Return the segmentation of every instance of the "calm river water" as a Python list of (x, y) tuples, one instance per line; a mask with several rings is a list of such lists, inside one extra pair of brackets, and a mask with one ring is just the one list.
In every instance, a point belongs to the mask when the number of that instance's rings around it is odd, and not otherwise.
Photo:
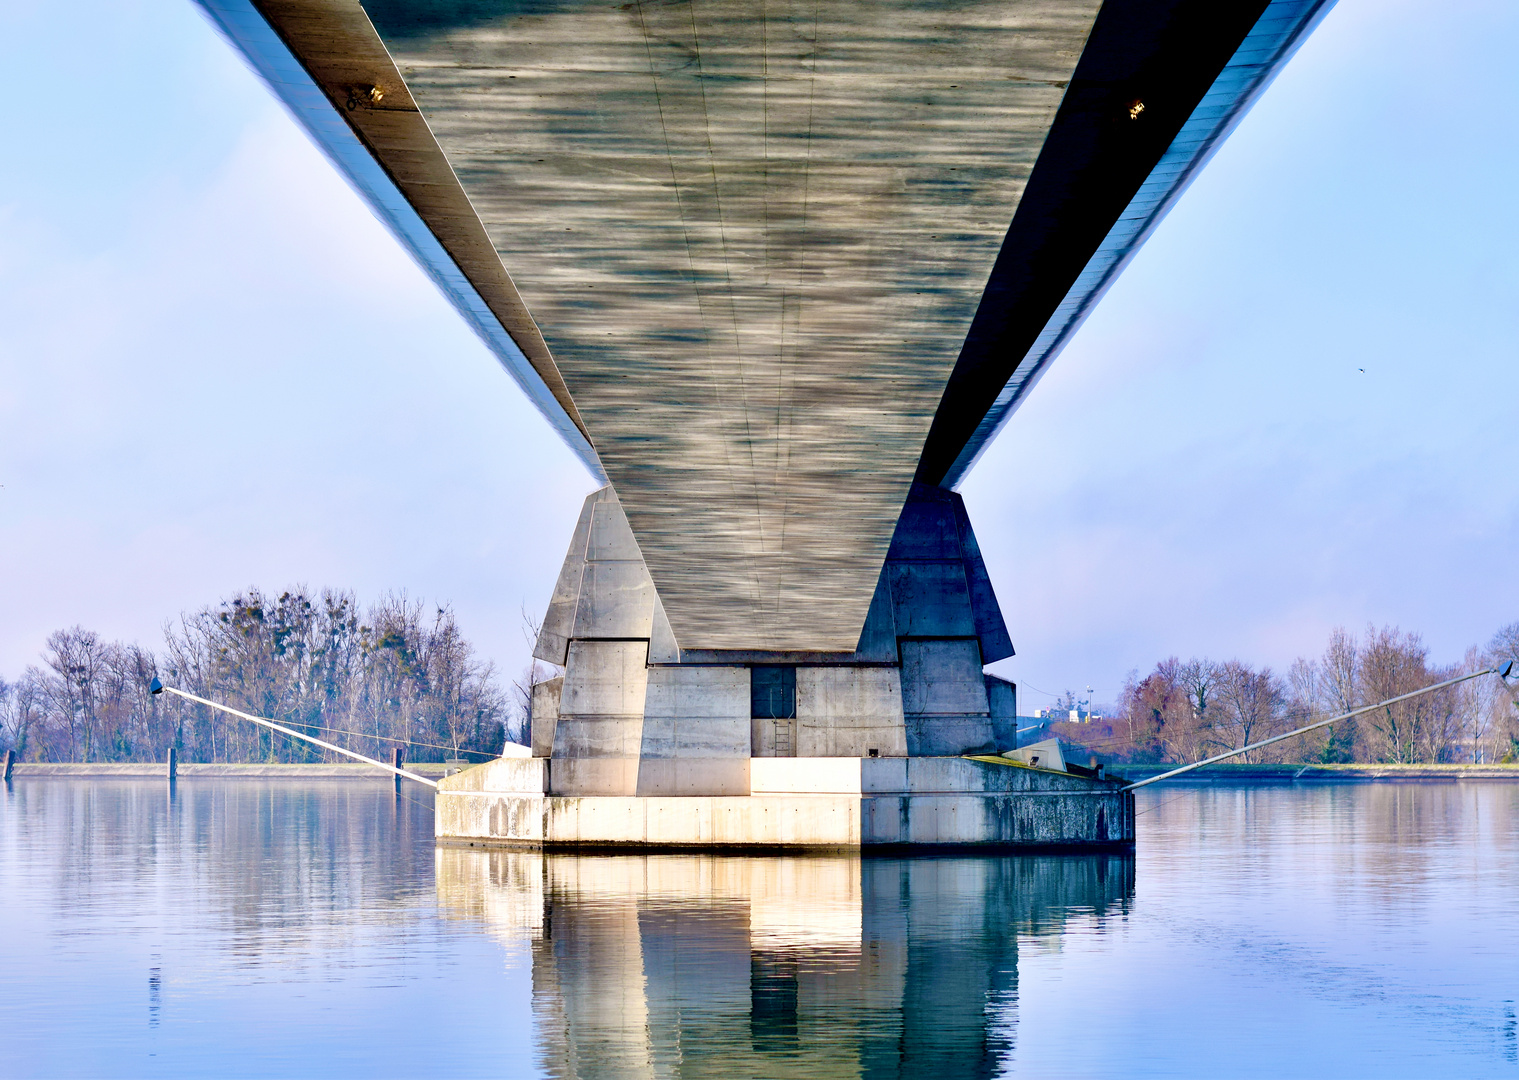
[(1141, 792), (1138, 856), (891, 858), (585, 857), (433, 848), (430, 809), (414, 788), (399, 802), (382, 782), (182, 781), (172, 801), (162, 782), (19, 779), (0, 795), (0, 1076), (187, 1076), (914, 1077), (1519, 1077), (1519, 785), (1150, 788)]

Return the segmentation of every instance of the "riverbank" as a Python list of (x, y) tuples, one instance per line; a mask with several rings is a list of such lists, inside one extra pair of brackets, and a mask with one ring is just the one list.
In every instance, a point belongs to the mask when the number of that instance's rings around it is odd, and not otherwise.
[[(1426, 783), (1487, 781), (1519, 782), (1519, 765), (1426, 764), (1412, 765), (1377, 764), (1314, 765), (1290, 764), (1221, 764), (1194, 771), (1167, 783), (1213, 784), (1370, 783)], [(1130, 782), (1142, 780), (1179, 767), (1175, 765), (1115, 765), (1106, 766), (1107, 775)]]
[[(192, 763), (180, 762), (177, 767), (177, 778), (181, 780), (206, 779), (338, 779), (389, 780), (393, 773), (364, 764), (266, 764)], [(17, 763), (12, 766), (12, 778), (29, 779), (51, 777), (74, 779), (167, 779), (166, 763)], [(429, 778), (442, 778), (446, 773), (446, 765), (440, 762), (417, 763), (407, 762), (403, 768)]]
[[(1454, 782), (1486, 781), (1519, 782), (1519, 765), (1482, 765), (1460, 764), (1430, 765), (1356, 764), (1342, 765), (1260, 764), (1220, 764), (1200, 769), (1168, 783), (1235, 784)], [(181, 763), (177, 766), (178, 779), (388, 779), (392, 773), (363, 764), (271, 764)], [(13, 778), (28, 779), (43, 777), (117, 779), (166, 779), (165, 763), (15, 763), (13, 767)], [(1112, 765), (1105, 766), (1107, 775), (1131, 783), (1178, 767), (1174, 765)], [(427, 778), (443, 778), (448, 767), (442, 762), (408, 763), (403, 767)]]

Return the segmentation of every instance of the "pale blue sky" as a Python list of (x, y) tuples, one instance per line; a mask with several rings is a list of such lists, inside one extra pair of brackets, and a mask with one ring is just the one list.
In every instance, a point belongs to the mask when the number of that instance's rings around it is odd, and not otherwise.
[[(1510, 3), (1342, 0), (1157, 232), (963, 487), (1020, 655), (997, 668), (1022, 684), (1026, 709), (1069, 687), (1111, 700), (1127, 671), (1176, 652), (1272, 663), (1319, 651), (1331, 626), (1393, 623), (1421, 632), (1441, 661), (1519, 617), (1519, 441), (1514, 420), (1519, 328), (1519, 108), (1519, 9)], [(162, 620), (247, 585), (345, 584), (367, 598), (389, 588), (452, 601), (468, 634), (508, 672), (525, 662), (519, 611), (544, 608), (588, 478), (485, 350), (186, 0), (57, 5), (13, 0), (0, 6), (0, 50), (10, 86), (0, 200), (0, 674), (11, 678), (35, 658), (48, 631), (72, 623), (156, 645)]]

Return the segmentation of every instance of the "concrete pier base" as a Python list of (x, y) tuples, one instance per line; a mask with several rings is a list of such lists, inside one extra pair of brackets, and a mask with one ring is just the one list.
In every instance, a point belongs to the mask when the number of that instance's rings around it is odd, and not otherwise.
[(1060, 772), (953, 757), (910, 758), (751, 758), (748, 795), (700, 796), (599, 796), (555, 795), (552, 771), (558, 763), (543, 758), (498, 760), (442, 780), (437, 797), (436, 834), (440, 842), (490, 846), (709, 849), (855, 849), (951, 846), (1027, 848), (1125, 847), (1134, 841), (1133, 797), (1117, 781), (1093, 779)]
[(1015, 652), (960, 495), (931, 485), (913, 484), (906, 498), (862, 625), (852, 649), (778, 649), (769, 631), (756, 624), (753, 638), (705, 632), (680, 642), (617, 494), (609, 485), (584, 502), (533, 655), (564, 673), (534, 685), (531, 696), (532, 758), (497, 761), (447, 779), (437, 795), (437, 837), (446, 844), (551, 847), (854, 851), (895, 847), (1056, 848), (1126, 847), (1134, 841), (1132, 799), (1093, 771), (1066, 765), (1055, 745), (1017, 748), (1016, 686), (984, 670)]

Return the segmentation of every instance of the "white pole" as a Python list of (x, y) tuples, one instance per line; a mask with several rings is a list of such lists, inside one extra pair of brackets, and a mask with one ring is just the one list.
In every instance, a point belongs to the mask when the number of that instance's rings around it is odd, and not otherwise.
[(1263, 740), (1127, 785), (1123, 790), (1129, 791), (1168, 779), (1222, 760), (1302, 734), (1379, 708), (1488, 674), (1494, 674), (1506, 679), (1514, 664), (1510, 662), (1499, 668), (1488, 668), (1439, 683), (1376, 703)]
[(439, 785), (436, 781), (382, 762), (378, 760), (283, 726), (268, 720), (239, 711), (167, 685), (162, 685), (161, 690), (253, 723), (278, 731), (288, 736), (306, 741), (330, 750), (364, 762), (384, 770), (436, 789)]

